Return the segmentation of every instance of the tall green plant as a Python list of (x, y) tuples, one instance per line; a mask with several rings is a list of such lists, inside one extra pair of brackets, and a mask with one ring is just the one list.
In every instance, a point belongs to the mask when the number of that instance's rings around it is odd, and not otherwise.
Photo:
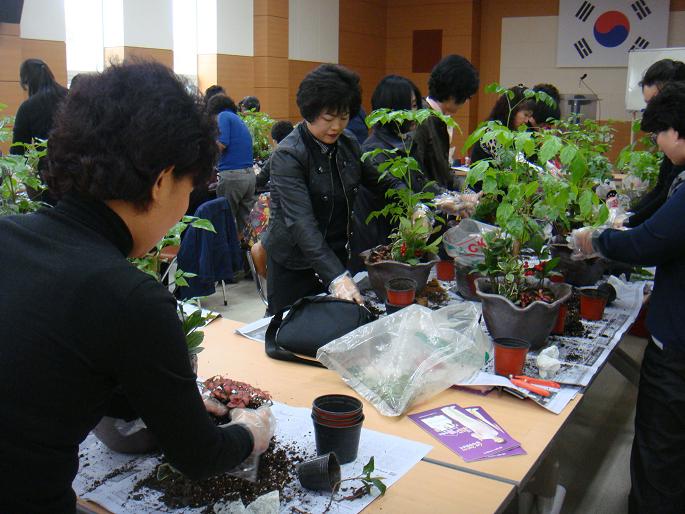
[(276, 121), (266, 113), (251, 110), (240, 114), (241, 119), (246, 124), (252, 138), (254, 158), (260, 160), (267, 158), (271, 152), (271, 148), (269, 140), (270, 129)]
[[(387, 217), (395, 228), (389, 236), (392, 242), (390, 248), (392, 259), (412, 265), (418, 264), (425, 254), (437, 254), (442, 237), (439, 237), (429, 243), (431, 235), (439, 231), (439, 226), (434, 228), (428, 219), (426, 213), (419, 208), (421, 203), (433, 208), (432, 200), (436, 195), (427, 189), (435, 183), (429, 180), (417, 192), (418, 176), (421, 172), (419, 164), (411, 154), (412, 142), (411, 137), (402, 137), (402, 150), (379, 148), (362, 154), (362, 160), (376, 160), (380, 155), (385, 160), (377, 166), (381, 180), (389, 174), (405, 183), (407, 188), (389, 188), (386, 193), (387, 201), (383, 209), (371, 213), (366, 220), (367, 223), (380, 216)], [(388, 109), (378, 109), (369, 114), (366, 119), (367, 126), (372, 127), (378, 125), (394, 125), (398, 134), (402, 134), (402, 128), (409, 124), (420, 125), (433, 116), (439, 118), (449, 127), (459, 127), (452, 118), (430, 109), (392, 111)]]
[(36, 211), (40, 208), (48, 205), (43, 202), (35, 199), (46, 189), (40, 178), (38, 171), (39, 160), (47, 154), (47, 140), (36, 140), (31, 144), (19, 143), (12, 146), (24, 146), (24, 153), (19, 155), (0, 155), (0, 215), (24, 214)]

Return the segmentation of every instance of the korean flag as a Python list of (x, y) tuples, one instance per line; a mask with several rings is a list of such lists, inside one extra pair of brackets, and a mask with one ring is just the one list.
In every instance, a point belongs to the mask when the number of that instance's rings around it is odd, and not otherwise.
[(635, 49), (658, 48), (666, 47), (668, 31), (669, 2), (660, 0), (560, 0), (558, 26), (557, 67), (620, 67), (628, 65), (628, 52)]

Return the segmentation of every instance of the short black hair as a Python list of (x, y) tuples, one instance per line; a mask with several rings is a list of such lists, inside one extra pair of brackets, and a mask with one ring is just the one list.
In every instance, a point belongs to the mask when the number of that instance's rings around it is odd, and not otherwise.
[(394, 110), (410, 110), (412, 93), (416, 97), (417, 107), (420, 107), (420, 103), (422, 99), (421, 93), (417, 86), (410, 80), (404, 77), (397, 75), (388, 75), (383, 77), (376, 87), (372, 95), (371, 102), (372, 110), (383, 108)]
[(224, 111), (228, 110), (234, 113), (238, 112), (237, 111), (237, 107), (233, 99), (226, 95), (222, 94), (217, 94), (212, 96), (207, 103), (207, 113), (212, 116), (215, 116)]
[[(488, 119), (492, 121), (498, 121), (512, 130), (514, 129), (513, 124), (515, 114), (524, 109), (534, 110), (535, 102), (525, 98), (524, 93), (527, 89), (526, 86), (518, 85), (510, 88), (514, 95), (514, 99), (508, 99), (506, 94), (501, 95), (494, 105)], [(515, 106), (510, 114), (510, 105)]]
[(322, 64), (306, 75), (300, 84), (297, 93), (296, 100), (301, 114), (304, 119), (311, 122), (326, 111), (341, 114), (349, 114), (351, 119), (358, 114), (361, 104), (361, 90), (359, 76), (354, 72), (341, 65), (329, 64)]
[(669, 82), (664, 85), (659, 94), (655, 96), (648, 102), (643, 114), (641, 125), (642, 130), (647, 132), (658, 133), (672, 128), (677, 131), (680, 139), (685, 139), (685, 82)]
[(226, 94), (225, 90), (222, 86), (218, 85), (214, 85), (210, 86), (206, 89), (204, 97), (205, 103), (207, 103), (212, 96), (219, 94)]
[(656, 85), (659, 89), (665, 84), (672, 81), (685, 81), (685, 63), (669, 59), (662, 59), (652, 64), (646, 71), (641, 82), (639, 83), (640, 87)]
[(238, 106), (241, 111), (249, 111), (253, 110), (256, 112), (260, 112), (261, 106), (259, 99), (255, 96), (246, 96), (239, 102)]
[(454, 102), (458, 104), (462, 104), (477, 92), (479, 85), (479, 77), (478, 72), (472, 64), (465, 58), (459, 55), (452, 54), (445, 57), (434, 67), (430, 75), (428, 83), (429, 93), (430, 97), (440, 102), (446, 101), (453, 97)]
[(271, 136), (273, 140), (277, 143), (279, 143), (286, 137), (291, 133), (294, 127), (290, 121), (278, 121), (271, 127)]
[(555, 104), (553, 107), (543, 102), (535, 102), (533, 109), (533, 118), (537, 124), (543, 123), (550, 119), (557, 120), (561, 119), (560, 106), (560, 92), (553, 84), (543, 83), (533, 86), (533, 91), (538, 92), (543, 92), (550, 96), (554, 100)]
[(99, 200), (125, 200), (144, 210), (149, 205), (153, 185), (163, 170), (174, 165), (173, 175), (177, 178), (192, 176), (195, 186), (208, 182), (217, 156), (215, 122), (205, 113), (201, 98), (188, 92), (184, 81), (161, 63), (136, 61), (110, 65), (103, 73), (86, 74), (79, 79), (78, 87), (68, 95), (57, 116), (50, 137), (48, 154), (49, 168), (44, 175), (51, 192), (58, 196), (72, 192)]

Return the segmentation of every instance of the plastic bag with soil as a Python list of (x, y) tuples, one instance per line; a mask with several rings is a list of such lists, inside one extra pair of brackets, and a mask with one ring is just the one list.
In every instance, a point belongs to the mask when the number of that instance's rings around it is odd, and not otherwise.
[(485, 364), (487, 354), (491, 351), (491, 343), (479, 326), (480, 310), (474, 305), (466, 302), (445, 307), (435, 311), (414, 304), (394, 314), (365, 325), (331, 342), (318, 350), (317, 359), (330, 369), (336, 370), (347, 384), (365, 398), (382, 414), (388, 416), (400, 416), (413, 405), (435, 395), (454, 384), (467, 380)]

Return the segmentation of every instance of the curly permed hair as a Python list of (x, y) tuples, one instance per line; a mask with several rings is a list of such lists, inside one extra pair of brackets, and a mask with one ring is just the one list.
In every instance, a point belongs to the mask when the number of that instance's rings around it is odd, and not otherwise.
[(150, 204), (152, 187), (161, 171), (173, 165), (175, 178), (191, 175), (196, 186), (208, 182), (217, 156), (215, 124), (204, 111), (202, 100), (198, 96), (188, 93), (185, 83), (168, 68), (158, 63), (139, 61), (133, 61), (111, 66), (100, 74), (88, 74), (80, 79), (78, 87), (67, 97), (56, 118), (54, 128), (50, 135), (48, 152), (49, 168), (45, 173), (45, 179), (51, 191), (58, 197), (70, 192), (88, 196), (101, 201), (118, 199), (128, 201), (143, 210)]

